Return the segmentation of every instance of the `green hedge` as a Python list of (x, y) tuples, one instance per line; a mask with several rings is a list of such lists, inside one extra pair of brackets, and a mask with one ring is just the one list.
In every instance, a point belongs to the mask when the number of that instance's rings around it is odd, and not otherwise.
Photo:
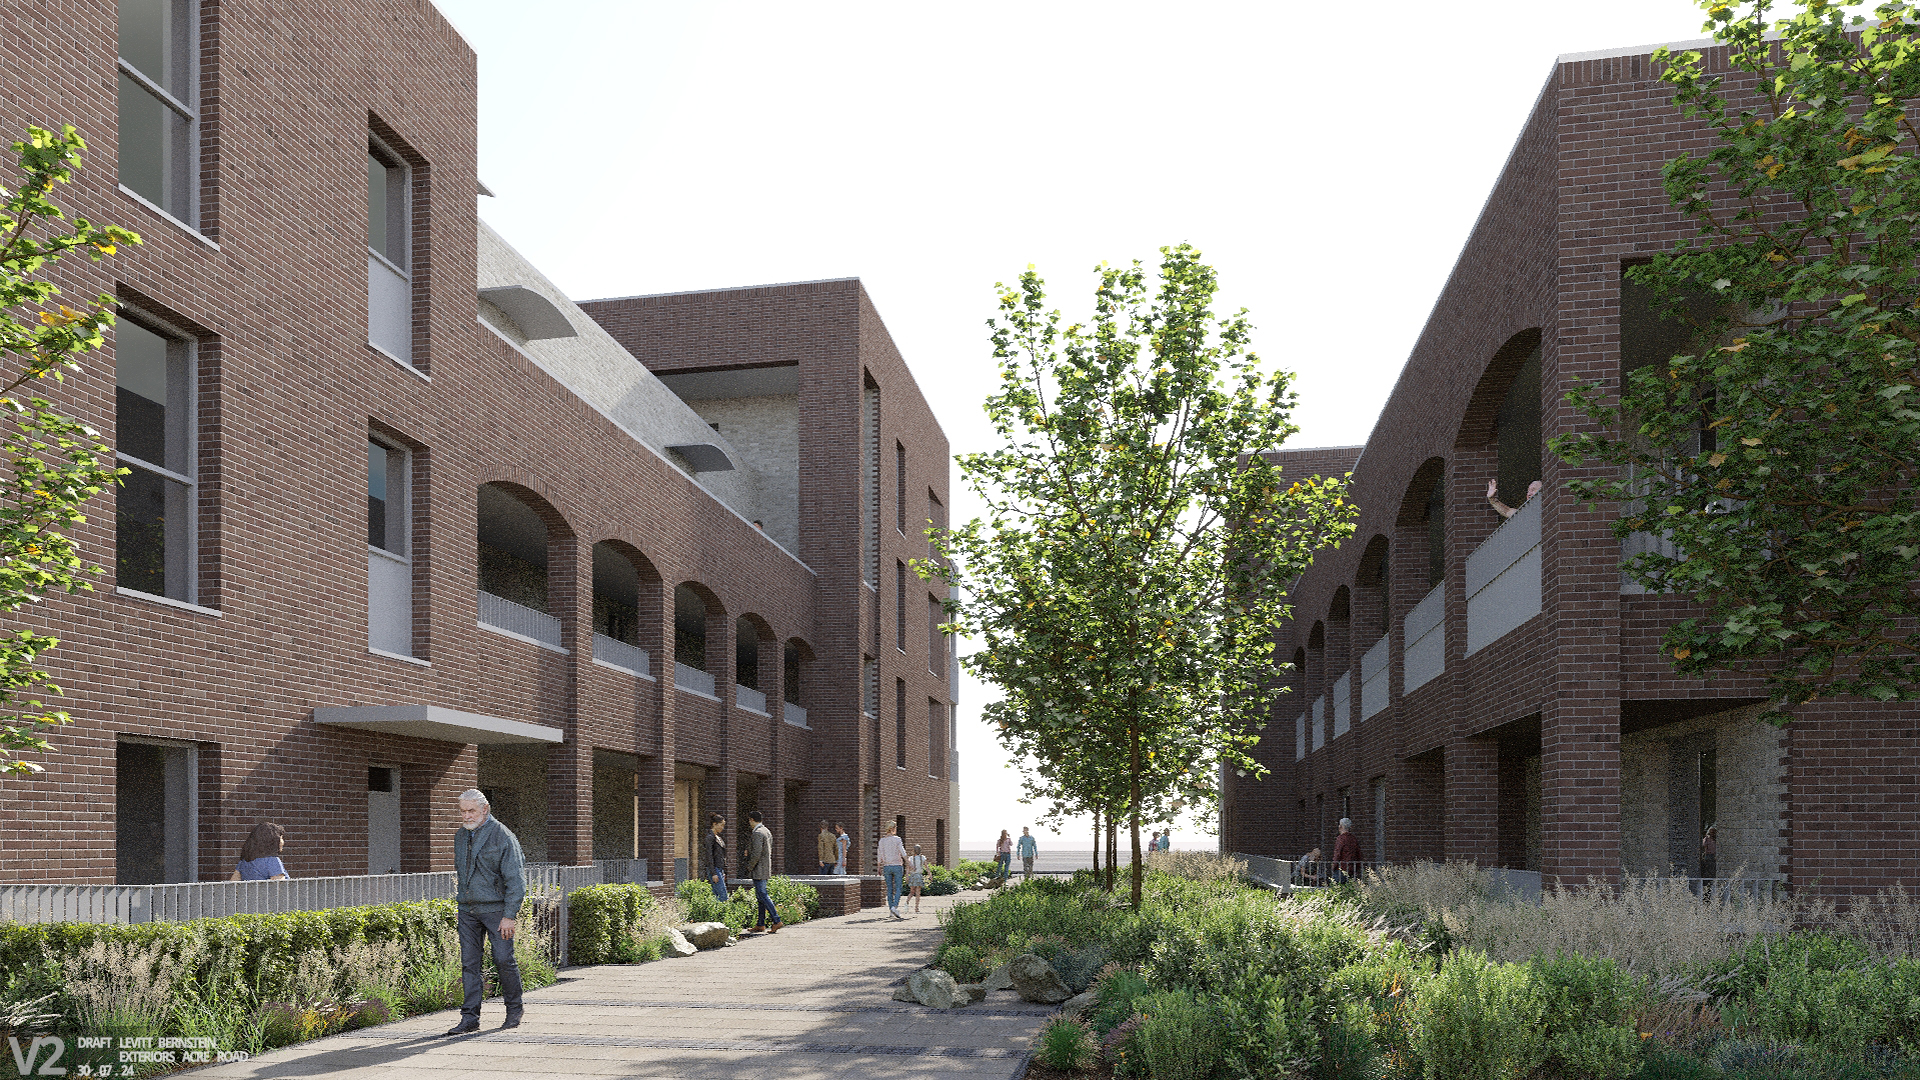
[[(755, 922), (757, 901), (751, 886), (730, 888), (730, 901), (723, 905), (714, 897), (710, 882), (694, 879), (680, 882), (675, 895), (687, 905), (690, 920), (696, 922), (722, 922), (735, 932)], [(775, 877), (768, 880), (768, 891), (783, 924), (797, 923), (818, 917), (819, 905), (818, 891), (811, 886), (795, 882), (785, 877)]]
[(575, 889), (569, 895), (568, 959), (571, 964), (588, 965), (610, 962), (633, 963), (658, 959), (662, 954), (661, 939), (642, 940), (638, 934), (650, 917), (658, 912), (660, 906), (643, 884), (608, 884)]

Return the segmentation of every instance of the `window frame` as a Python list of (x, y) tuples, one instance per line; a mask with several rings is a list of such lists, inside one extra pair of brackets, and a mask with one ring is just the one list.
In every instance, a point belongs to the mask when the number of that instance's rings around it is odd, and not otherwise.
[(416, 280), (412, 269), (419, 262), (413, 232), (417, 176), (412, 160), (370, 129), (367, 133), (367, 157), (383, 166), (388, 172), (386, 200), (388, 248), (398, 250), (400, 258), (373, 246), (371, 200), (368, 204), (366, 249), (370, 260), (398, 278), (405, 299), (406, 316), (403, 330), (395, 329), (397, 351), (375, 340), (376, 298), (373, 287), (374, 269), (369, 267), (368, 322), (367, 342), (369, 347), (417, 374), (426, 375), (415, 355), (414, 327), (419, 305), (415, 292)]
[(907, 686), (905, 678), (896, 678), (896, 707), (895, 730), (896, 751), (895, 758), (896, 768), (902, 771), (907, 770), (907, 737), (908, 733), (907, 710)]
[(411, 566), (412, 458), (412, 451), (396, 441), (369, 430), (366, 440), (368, 444), (380, 446), (387, 453), (386, 502), (387, 532), (390, 539), (397, 529), (400, 540), (399, 549), (375, 545), (369, 540), (369, 551)]
[[(195, 335), (128, 302), (116, 300), (116, 319), (129, 322), (167, 342), (168, 431), (163, 435), (171, 447), (177, 435), (184, 470), (178, 470), (119, 451), (120, 429), (117, 402), (115, 412), (115, 464), (148, 473), (181, 487), (185, 510), (179, 528), (181, 596), (132, 588), (119, 583), (120, 544), (118, 535), (119, 501), (116, 495), (115, 584), (118, 593), (201, 608), (199, 580), (200, 518), (198, 415), (199, 338)], [(116, 338), (116, 398), (118, 389), (119, 361)], [(164, 540), (170, 547), (175, 535), (170, 528)], [(174, 350), (179, 349), (177, 375)]]
[[(150, 98), (185, 122), (179, 148), (174, 148), (181, 160), (172, 169), (162, 168), (163, 186), (171, 173), (181, 189), (176, 193), (160, 192), (157, 196), (142, 192), (119, 179), (118, 159), (116, 163), (116, 182), (119, 189), (192, 232), (199, 233), (202, 128), (200, 110), (202, 68), (200, 57), (202, 29), (198, 6), (190, 0), (169, 0), (168, 48), (179, 52), (173, 61), (184, 67), (177, 82), (188, 96), (183, 99), (161, 81), (122, 56), (116, 31), (116, 74), (123, 75)], [(116, 99), (116, 133), (125, 121)], [(171, 141), (171, 134), (162, 134), (163, 145)], [(116, 154), (127, 142), (119, 138)]]

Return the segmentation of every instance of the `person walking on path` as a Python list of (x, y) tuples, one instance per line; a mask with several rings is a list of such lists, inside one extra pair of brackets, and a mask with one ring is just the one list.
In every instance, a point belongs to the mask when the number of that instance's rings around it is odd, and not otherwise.
[(1157, 844), (1157, 850), (1164, 853), (1170, 851), (1171, 841), (1171, 827), (1161, 832)]
[(1009, 831), (1003, 829), (995, 846), (995, 860), (998, 867), (997, 875), (1002, 885), (1009, 879), (1013, 846)]
[(235, 871), (229, 880), (286, 880), (290, 877), (278, 855), (285, 847), (284, 829), (277, 824), (262, 822), (254, 827), (243, 845)]
[(1161, 834), (1155, 829), (1145, 849), (1150, 852), (1158, 852)]
[(880, 865), (885, 884), (887, 905), (892, 918), (903, 919), (898, 911), (906, 860), (906, 854), (903, 841), (896, 835), (896, 825), (888, 824), (884, 829), (877, 850), (877, 860)]
[(770, 933), (777, 933), (783, 924), (768, 892), (767, 882), (771, 875), (773, 861), (771, 832), (764, 826), (762, 814), (756, 810), (747, 814), (752, 826), (747, 849), (747, 875), (752, 881), (757, 900), (756, 923), (747, 933), (759, 933), (764, 929)]
[(1018, 839), (1017, 852), (1023, 863), (1023, 880), (1031, 880), (1034, 862), (1037, 855), (1037, 841), (1030, 833), (1030, 827), (1023, 827), (1022, 836)]
[(1339, 822), (1339, 833), (1336, 839), (1333, 852), (1334, 880), (1340, 882), (1354, 879), (1358, 876), (1361, 851), (1357, 837), (1351, 832), (1352, 822), (1350, 818), (1342, 817)]
[(907, 883), (913, 903), (915, 916), (920, 913), (920, 901), (925, 880), (925, 873), (928, 860), (921, 852), (922, 846), (917, 844), (913, 848), (913, 855), (907, 859)]
[(836, 873), (835, 865), (838, 860), (838, 846), (836, 836), (830, 823), (823, 819), (820, 823), (820, 831), (817, 838), (817, 855), (820, 867), (819, 872), (822, 876)]
[(463, 826), (454, 839), (458, 939), (460, 944), (464, 996), (459, 1023), (446, 1035), (463, 1035), (478, 1031), (484, 985), (482, 974), (482, 943), (491, 941), (493, 958), (506, 1010), (502, 1029), (518, 1028), (523, 1012), (522, 983), (514, 952), (515, 922), (525, 896), (524, 862), (519, 842), (513, 833), (490, 815), (489, 799), (478, 789), (469, 789), (457, 797)]
[(728, 903), (730, 898), (726, 885), (726, 844), (722, 835), (725, 824), (724, 817), (714, 813), (709, 815), (710, 832), (702, 841), (702, 859), (716, 899), (723, 904)]
[(834, 822), (832, 828), (836, 835), (835, 840), (836, 848), (835, 863), (832, 874), (844, 876), (847, 872), (847, 856), (851, 843), (851, 839), (840, 822)]

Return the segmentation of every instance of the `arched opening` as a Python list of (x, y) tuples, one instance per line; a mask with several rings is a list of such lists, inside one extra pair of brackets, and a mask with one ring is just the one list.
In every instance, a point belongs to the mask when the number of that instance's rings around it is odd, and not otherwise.
[(1304, 757), (1308, 751), (1309, 745), (1308, 722), (1310, 718), (1310, 703), (1306, 694), (1307, 651), (1302, 647), (1295, 650), (1292, 662), (1292, 668), (1287, 681), (1290, 693), (1283, 699), (1294, 717), (1296, 736), (1296, 760)]
[(1354, 625), (1357, 638), (1356, 648), (1361, 650), (1359, 665), (1359, 720), (1364, 721), (1384, 710), (1388, 704), (1390, 595), (1391, 583), (1391, 548), (1387, 536), (1376, 534), (1364, 550), (1356, 575)]
[(1346, 585), (1337, 588), (1331, 601), (1326, 621), (1328, 646), (1325, 664), (1327, 676), (1332, 680), (1329, 704), (1329, 738), (1337, 737), (1349, 731), (1351, 720), (1352, 690), (1352, 646), (1351, 591)]
[(1542, 476), (1541, 401), (1541, 347), (1536, 343), (1512, 379), (1502, 400), (1496, 421), (1495, 433), (1498, 459), (1497, 484), (1499, 499), (1510, 507), (1521, 506), (1529, 497), (1529, 486)]
[(477, 516), (479, 622), (557, 648), (562, 647), (562, 622), (550, 608), (549, 547), (554, 537), (549, 518), (553, 511), (535, 507), (532, 495), (502, 484), (490, 483), (478, 487)]
[(782, 668), (783, 719), (799, 726), (808, 726), (805, 704), (811, 699), (810, 685), (813, 652), (801, 638), (792, 638), (785, 642), (783, 649)]
[(680, 583), (674, 589), (674, 638), (676, 687), (714, 697), (718, 697), (715, 664), (724, 664), (725, 611), (709, 591), (692, 583)]
[(647, 598), (656, 591), (658, 577), (650, 565), (638, 552), (612, 541), (602, 541), (593, 545), (593, 656), (597, 659), (640, 675), (651, 676), (651, 641), (643, 639), (643, 628), (648, 624), (642, 612), (658, 603)]
[(771, 657), (772, 633), (763, 620), (750, 614), (740, 616), (735, 623), (735, 664), (736, 702), (741, 706), (763, 714), (769, 713), (765, 688), (771, 682), (771, 672), (763, 672), (762, 663)]
[(1316, 750), (1325, 745), (1327, 738), (1327, 684), (1330, 671), (1327, 662), (1327, 634), (1324, 622), (1316, 622), (1310, 630), (1306, 649), (1307, 653), (1308, 723), (1311, 739), (1311, 748)]

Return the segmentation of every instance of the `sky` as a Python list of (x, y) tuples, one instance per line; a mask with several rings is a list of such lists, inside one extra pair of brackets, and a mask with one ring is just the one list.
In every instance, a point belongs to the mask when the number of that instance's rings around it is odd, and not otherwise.
[[(686, 3), (682, 0), (435, 0), (480, 56), (479, 175), (496, 197), (479, 199), (481, 216), (574, 299), (859, 276), (958, 454), (991, 445), (981, 403), (997, 382), (986, 327), (997, 290), (1034, 264), (1069, 317), (1085, 317), (1098, 264), (1156, 260), (1159, 247), (1189, 241), (1220, 274), (1222, 311), (1248, 308), (1263, 361), (1296, 374), (1295, 448), (1363, 443), (1558, 54), (1699, 39), (1703, 14), (1688, 0), (1381, 2), (1348, 8), (1288, 2), (865, 4)], [(1054, 849), (1091, 846), (1083, 826), (1057, 839), (1019, 802), (1019, 775), (978, 716), (992, 689), (969, 679), (960, 687), (960, 846), (972, 848), (1025, 824)], [(1180, 821), (1176, 846), (1213, 847), (1213, 837)], [(978, 512), (955, 472), (953, 521)]]

